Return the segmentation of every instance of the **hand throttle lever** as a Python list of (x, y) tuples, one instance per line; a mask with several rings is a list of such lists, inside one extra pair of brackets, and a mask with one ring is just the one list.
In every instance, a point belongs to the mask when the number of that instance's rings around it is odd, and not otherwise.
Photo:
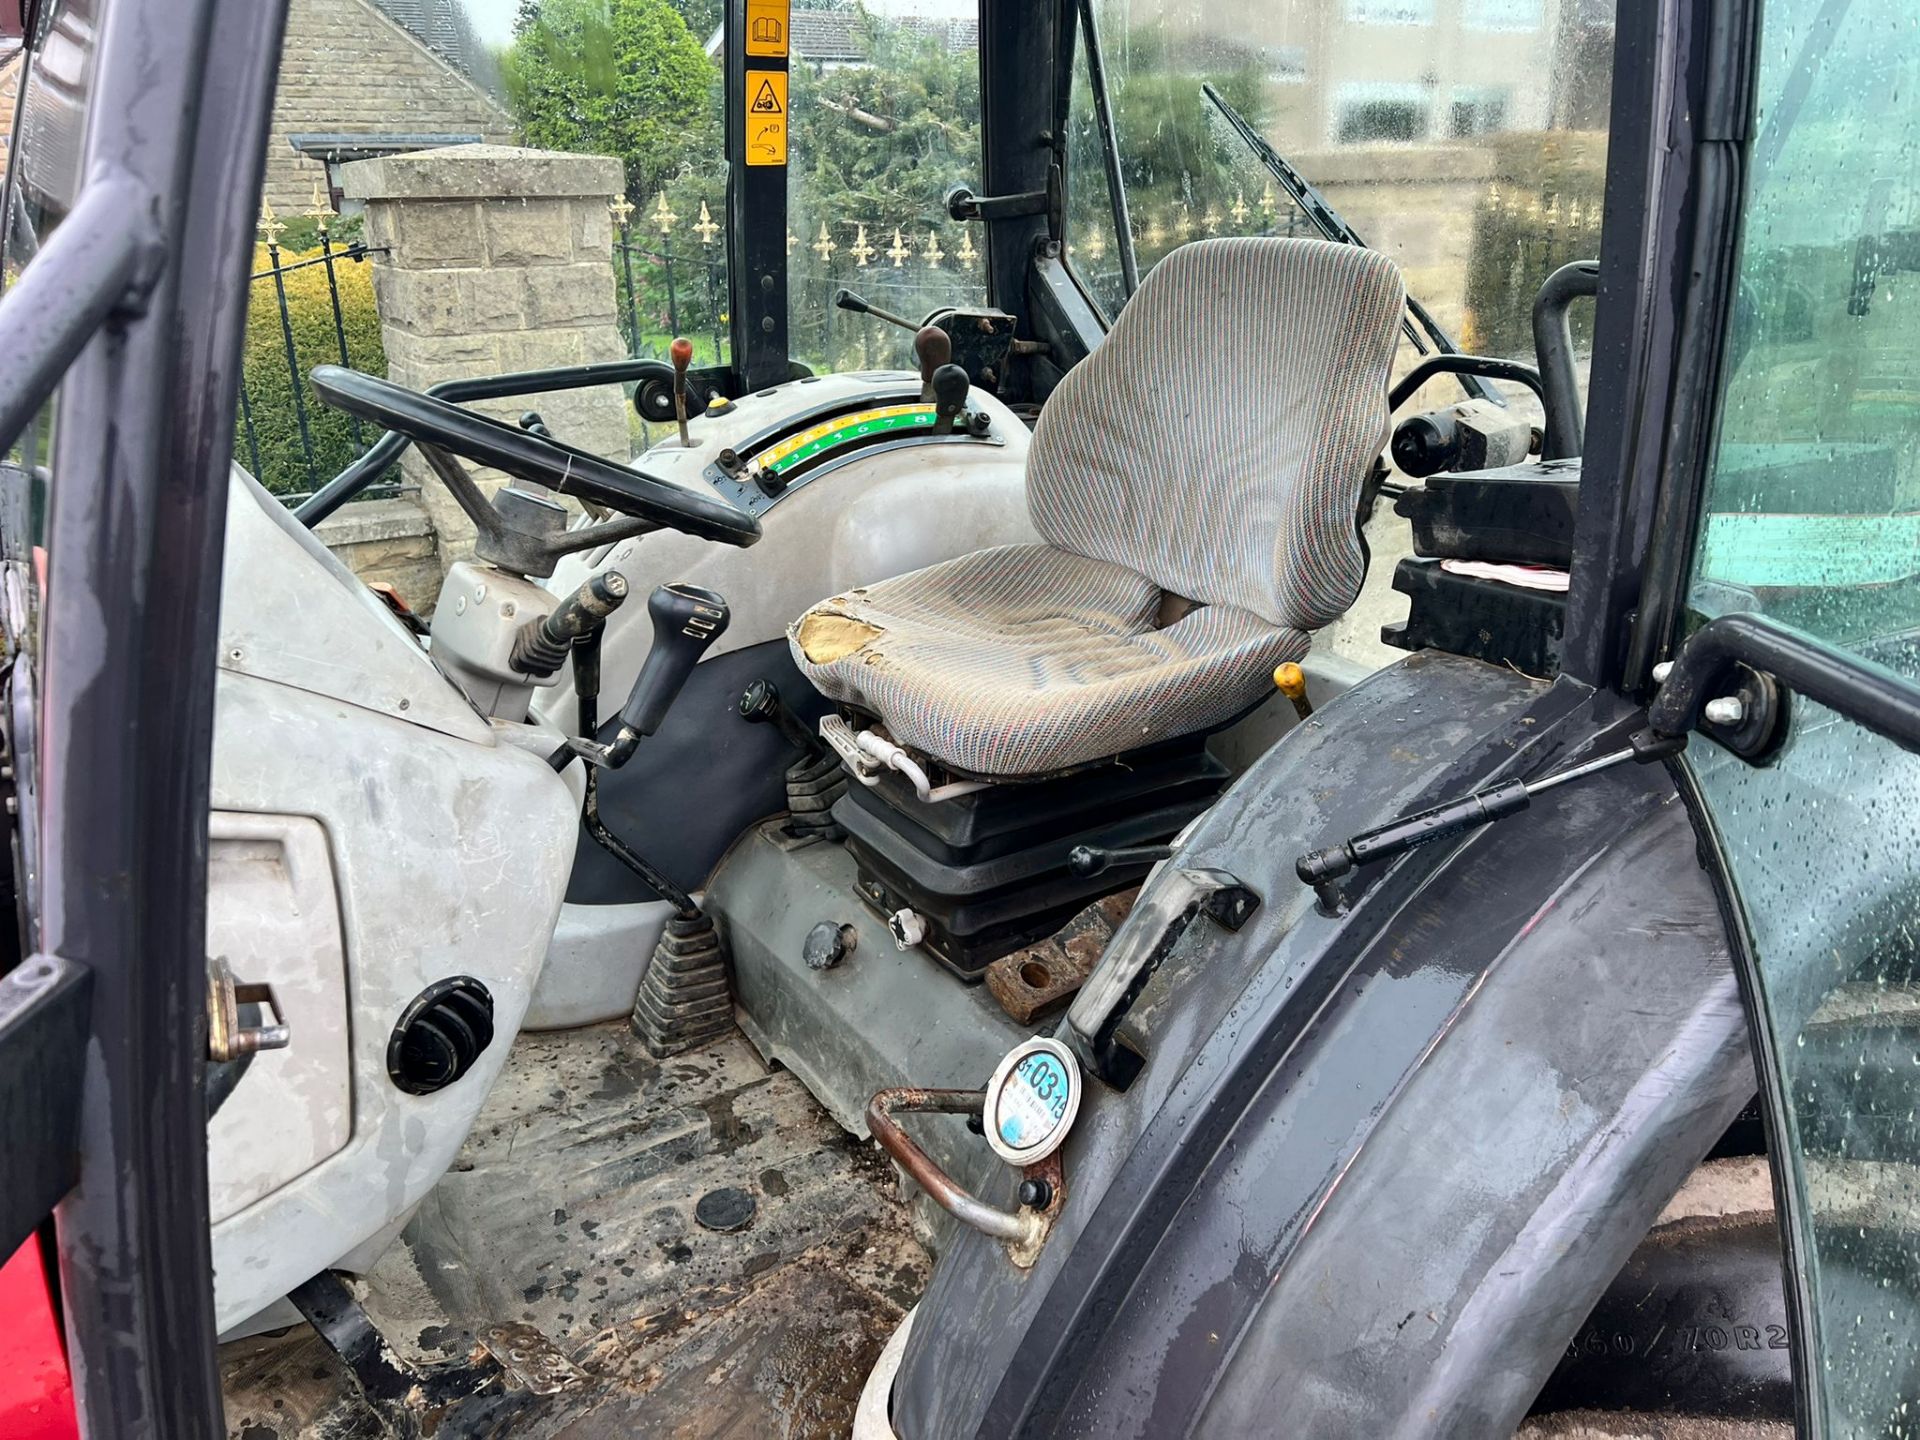
[(605, 754), (605, 765), (615, 769), (629, 759), (641, 740), (657, 730), (703, 654), (726, 629), (731, 615), (726, 599), (712, 590), (682, 582), (657, 587), (648, 599), (648, 610), (653, 626), (653, 644), (621, 712), (619, 729)]
[(692, 447), (687, 425), (689, 409), (687, 386), (687, 372), (693, 356), (693, 348), (690, 340), (683, 336), (673, 338), (668, 350), (673, 371), (673, 400), (679, 440), (682, 447)]
[(888, 323), (912, 331), (918, 331), (916, 323), (897, 314), (872, 304), (862, 296), (848, 288), (842, 287), (836, 290), (833, 300), (835, 307), (853, 313), (871, 315)]

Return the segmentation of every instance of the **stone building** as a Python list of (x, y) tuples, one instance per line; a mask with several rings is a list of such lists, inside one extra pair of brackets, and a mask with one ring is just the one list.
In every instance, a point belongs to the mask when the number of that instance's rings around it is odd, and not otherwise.
[(345, 137), (366, 142), (370, 149), (403, 148), (410, 138), (421, 148), (467, 140), (509, 144), (518, 137), (511, 115), (485, 85), (486, 52), (460, 26), (457, 7), (420, 0), (291, 0), (268, 148), (264, 198), (282, 215), (311, 209), (316, 183), (325, 184), (325, 165), (294, 150), (291, 137)]
[(0, 175), (4, 175), (10, 155), (11, 133), (22, 67), (21, 49), (18, 40), (0, 34)]

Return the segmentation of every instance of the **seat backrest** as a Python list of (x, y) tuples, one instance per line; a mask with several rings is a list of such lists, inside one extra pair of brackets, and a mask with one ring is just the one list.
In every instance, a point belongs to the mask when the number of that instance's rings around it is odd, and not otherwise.
[(1293, 628), (1314, 629), (1339, 616), (1357, 597), (1365, 562), (1355, 524), (1360, 486), (1387, 436), (1386, 378), (1405, 301), (1402, 279), (1390, 259), (1359, 247), (1302, 239), (1224, 238), (1191, 243), (1168, 254), (1146, 277), (1102, 344), (1063, 379), (1042, 411), (1027, 462), (1027, 500), (1033, 524), (1055, 546), (1135, 569), (1169, 592), (1203, 603), (1232, 605)]

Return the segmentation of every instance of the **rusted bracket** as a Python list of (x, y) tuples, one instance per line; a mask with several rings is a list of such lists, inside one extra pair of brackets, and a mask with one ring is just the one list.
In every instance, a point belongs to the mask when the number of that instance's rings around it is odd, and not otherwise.
[(877, 1092), (866, 1109), (867, 1128), (876, 1142), (944, 1209), (962, 1223), (1006, 1244), (1010, 1260), (1021, 1269), (1031, 1268), (1066, 1198), (1063, 1172), (1058, 1152), (1023, 1170), (1023, 1193), (1044, 1196), (1044, 1202), (1014, 1211), (1002, 1210), (977, 1198), (951, 1177), (906, 1134), (895, 1118), (896, 1114), (946, 1114), (984, 1116), (986, 1090), (900, 1088)]

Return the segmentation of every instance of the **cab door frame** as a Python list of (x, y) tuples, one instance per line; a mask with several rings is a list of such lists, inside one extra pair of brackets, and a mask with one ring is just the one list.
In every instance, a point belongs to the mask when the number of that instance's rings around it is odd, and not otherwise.
[[(8, 1155), (9, 1174), (72, 1187), (54, 1212), (64, 1317), (83, 1434), (115, 1440), (224, 1433), (215, 1347), (207, 1210), (205, 1100), (207, 815), (221, 555), (253, 220), (285, 14), (285, 0), (178, 0), (161, 7), (128, 0), (53, 0), (40, 6), (38, 38), (65, 15), (93, 34), (78, 191), (64, 219), (0, 301), (2, 447), (58, 388), (38, 653), (37, 751), (9, 757), (36, 772), (39, 846), (28, 859), (38, 899), (28, 940), (39, 955), (91, 985), (79, 1091), (7, 1093), (0, 1135), (58, 1136), (62, 1111), (77, 1136), (77, 1157), (48, 1143)], [(16, 120), (32, 107), (30, 68)], [(40, 1029), (0, 1033), (9, 1048)]]
[[(1589, 431), (1563, 664), (1570, 674), (1652, 703), (1655, 720), (1695, 727), (1708, 696), (1725, 693), (1732, 667), (1743, 664), (1908, 751), (1920, 752), (1920, 687), (1876, 664), (1762, 615), (1730, 614), (1689, 632), (1686, 598), (1725, 403), (1734, 305), (1755, 156), (1758, 53), (1768, 1), (1622, 0), (1621, 57), (1638, 47), (1653, 63), (1615, 66), (1607, 213)], [(1766, 1017), (1766, 983), (1733, 868), (1690, 758), (1670, 761), (1719, 902), (1746, 1013), (1771, 1155), (1785, 1157), (1791, 1143), (1782, 1059)], [(1785, 1252), (1783, 1271), (1799, 1435), (1827, 1434), (1819, 1401), (1820, 1369), (1804, 1198), (1777, 1159), (1772, 1180)], [(1658, 685), (1652, 669), (1666, 659), (1677, 663)], [(1810, 40), (1797, 64), (1822, 62)], [(1695, 734), (1699, 751), (1716, 742)]]

